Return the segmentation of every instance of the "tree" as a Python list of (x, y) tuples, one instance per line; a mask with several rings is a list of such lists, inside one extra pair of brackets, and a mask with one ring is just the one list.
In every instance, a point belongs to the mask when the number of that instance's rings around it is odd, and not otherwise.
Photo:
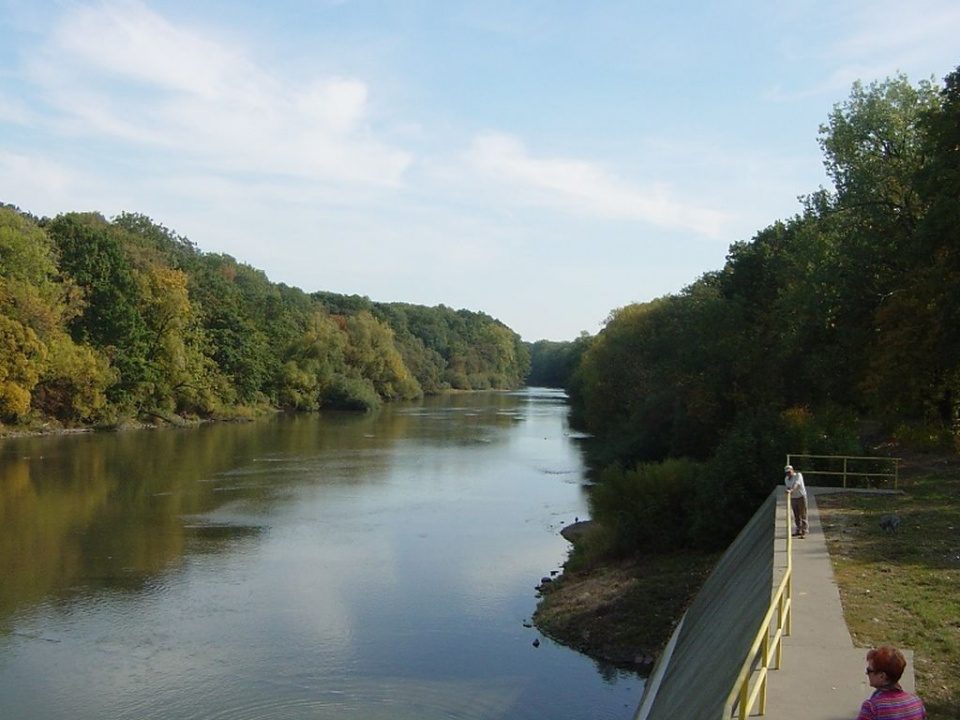
[(956, 281), (960, 273), (960, 72), (959, 68), (946, 77), (939, 104), (925, 109), (918, 121), (926, 163), (917, 173), (916, 186), (926, 212), (920, 221), (911, 248), (911, 267), (903, 276), (904, 290), (890, 297), (878, 311), (877, 319), (884, 341), (871, 366), (865, 387), (884, 399), (885, 415), (922, 420), (955, 437), (960, 435), (960, 284)]
[[(921, 181), (931, 152), (923, 120), (940, 114), (942, 99), (933, 83), (924, 81), (913, 87), (904, 75), (866, 86), (856, 82), (848, 101), (835, 107), (827, 124), (821, 127), (821, 144), (825, 153), (827, 170), (835, 185), (834, 195), (821, 200), (818, 210), (822, 219), (833, 213), (838, 217), (838, 268), (833, 279), (839, 300), (834, 321), (838, 333), (844, 340), (853, 376), (850, 386), (861, 391), (860, 405), (885, 414), (884, 407), (906, 409), (902, 386), (892, 395), (876, 394), (884, 388), (893, 390), (895, 385), (878, 382), (879, 375), (904, 366), (903, 355), (924, 346), (903, 343), (912, 331), (902, 323), (919, 325), (934, 318), (922, 310), (931, 276), (918, 233), (924, 223), (930, 203)], [(915, 355), (909, 366), (919, 370), (928, 364)], [(929, 386), (930, 375), (921, 385)]]
[(7, 422), (16, 422), (24, 418), (30, 409), (31, 393), (39, 378), (39, 370), (45, 357), (46, 349), (32, 330), (5, 316), (0, 314), (0, 420)]
[(310, 325), (303, 335), (287, 349), (281, 373), (280, 401), (283, 406), (299, 410), (315, 410), (320, 408), (325, 394), (332, 388), (337, 377), (344, 374), (347, 366), (345, 358), (347, 336), (325, 312), (318, 310), (313, 317)]
[(139, 284), (118, 237), (111, 231), (101, 216), (68, 214), (59, 216), (49, 223), (48, 230), (59, 252), (60, 267), (82, 291), (85, 303), (82, 314), (70, 321), (69, 328), (74, 341), (103, 350), (120, 373), (120, 382), (109, 391), (113, 400), (131, 403), (139, 402), (141, 386), (147, 379), (146, 357), (148, 340), (146, 325), (140, 311), (141, 298)]
[(379, 397), (386, 400), (409, 399), (421, 396), (420, 386), (404, 364), (403, 359), (394, 344), (394, 333), (388, 326), (378, 321), (366, 310), (344, 320), (344, 327), (348, 340), (344, 353), (347, 364), (361, 377), (370, 381), (374, 390)]
[(142, 214), (125, 212), (113, 219), (112, 224), (115, 228), (123, 230), (131, 242), (162, 256), (171, 267), (182, 270), (187, 270), (195, 267), (201, 254), (196, 245), (186, 237), (181, 236)]
[(280, 357), (289, 341), (271, 342), (267, 319), (263, 314), (270, 298), (270, 289), (262, 287), (265, 279), (250, 268), (246, 269), (230, 256), (209, 254), (202, 257), (196, 269), (189, 275), (188, 292), (192, 303), (195, 302), (208, 347), (208, 353), (233, 390), (231, 396), (223, 398), (228, 402), (254, 403), (264, 400), (266, 391), (280, 373)]
[(921, 81), (916, 88), (902, 75), (866, 86), (856, 81), (847, 101), (835, 106), (827, 122), (820, 127), (820, 145), (824, 152), (827, 174), (834, 183), (837, 207), (857, 215), (862, 225), (895, 237), (911, 234), (923, 212), (923, 204), (916, 188), (916, 177), (925, 162), (925, 151), (920, 124), (921, 117), (940, 106), (940, 97), (933, 82)]
[(149, 336), (146, 360), (150, 369), (151, 385), (150, 400), (153, 410), (209, 415), (219, 403), (214, 398), (213, 388), (221, 379), (214, 363), (205, 353), (207, 349), (206, 335), (200, 324), (198, 314), (189, 297), (186, 276), (182, 271), (158, 264), (146, 268), (139, 276), (142, 313)]
[(81, 305), (81, 299), (72, 283), (60, 279), (54, 245), (45, 231), (33, 220), (9, 207), (0, 207), (0, 306), (3, 312), (32, 329), (41, 339), (62, 329), (63, 324), (79, 312), (74, 306)]
[(68, 425), (92, 424), (102, 420), (109, 411), (107, 389), (117, 382), (117, 374), (105, 356), (90, 346), (76, 344), (65, 332), (47, 341), (47, 357), (41, 366), (38, 381), (32, 393), (32, 407), (48, 418), (53, 418)]

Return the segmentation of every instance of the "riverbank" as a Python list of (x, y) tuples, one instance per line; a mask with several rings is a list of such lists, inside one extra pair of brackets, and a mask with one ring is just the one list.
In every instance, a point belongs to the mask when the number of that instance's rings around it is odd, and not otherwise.
[[(960, 678), (953, 670), (960, 662), (960, 623), (956, 609), (960, 591), (960, 459), (954, 454), (902, 454), (900, 496), (845, 493), (818, 497), (818, 505), (848, 627), (855, 644), (864, 648), (887, 642), (914, 650), (917, 693), (924, 697), (931, 720), (958, 720), (960, 704)], [(665, 645), (675, 625), (720, 556), (681, 555), (640, 557), (583, 570), (567, 569), (544, 589), (534, 620), (541, 632), (596, 659), (631, 668), (643, 673)], [(902, 518), (899, 533), (889, 533), (880, 528), (879, 517), (893, 512)]]
[(0, 439), (59, 435), (86, 434), (100, 432), (121, 432), (141, 430), (173, 429), (198, 427), (207, 423), (221, 422), (225, 423), (240, 422), (248, 422), (267, 415), (284, 412), (276, 407), (264, 406), (263, 407), (238, 409), (232, 413), (209, 418), (186, 418), (173, 414), (155, 414), (145, 413), (142, 419), (127, 418), (112, 424), (65, 426), (54, 420), (45, 420), (12, 426), (0, 424)]
[(642, 555), (583, 569), (571, 569), (569, 562), (561, 575), (540, 587), (542, 599), (534, 615), (534, 623), (543, 634), (596, 660), (644, 674), (648, 673), (681, 616), (722, 554), (694, 554), (678, 553), (667, 555)]

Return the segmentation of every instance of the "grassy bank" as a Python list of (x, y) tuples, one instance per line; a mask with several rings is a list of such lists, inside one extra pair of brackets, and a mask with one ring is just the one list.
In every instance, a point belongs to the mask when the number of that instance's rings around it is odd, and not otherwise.
[[(960, 574), (960, 464), (957, 459), (931, 456), (909, 459), (903, 466), (902, 496), (879, 496), (848, 494), (818, 496), (818, 506), (848, 626), (856, 646), (865, 648), (886, 643), (913, 649), (917, 692), (924, 698), (931, 720), (960, 720)], [(880, 516), (893, 512), (902, 518), (898, 534), (888, 534), (879, 527)]]

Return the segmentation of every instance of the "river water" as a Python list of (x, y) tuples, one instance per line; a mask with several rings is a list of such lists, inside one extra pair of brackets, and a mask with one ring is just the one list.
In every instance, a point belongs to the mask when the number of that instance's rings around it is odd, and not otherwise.
[(642, 690), (642, 679), (596, 663), (543, 637), (530, 624), (540, 579), (561, 566), (568, 549), (558, 530), (586, 513), (583, 461), (567, 426), (563, 394), (532, 388), (521, 392), (453, 395), (384, 408), (380, 413), (280, 416), (249, 423), (211, 424), (195, 428), (0, 440), (0, 717), (4, 720), (284, 719), (631, 718)]

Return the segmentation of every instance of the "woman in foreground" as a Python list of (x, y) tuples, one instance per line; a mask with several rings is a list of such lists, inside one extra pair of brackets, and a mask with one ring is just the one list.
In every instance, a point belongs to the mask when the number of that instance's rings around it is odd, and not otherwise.
[(857, 720), (926, 720), (927, 716), (923, 702), (919, 697), (905, 691), (900, 687), (899, 682), (906, 664), (905, 658), (901, 651), (889, 646), (882, 646), (868, 651), (866, 671), (870, 685), (875, 689), (871, 697), (863, 702)]

